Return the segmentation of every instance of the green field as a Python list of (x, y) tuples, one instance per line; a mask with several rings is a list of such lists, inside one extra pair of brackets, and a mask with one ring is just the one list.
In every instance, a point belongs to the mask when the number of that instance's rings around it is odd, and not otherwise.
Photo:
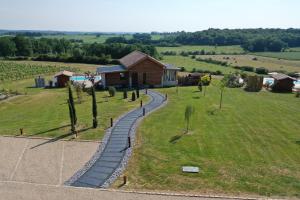
[(219, 71), (220, 71), (224, 74), (228, 74), (237, 70), (230, 67), (227, 67), (219, 65), (209, 63), (198, 61), (189, 57), (177, 56), (164, 56), (162, 62), (171, 64), (177, 67), (184, 67), (187, 71), (191, 71), (195, 68), (197, 70), (208, 70), (212, 72)]
[(300, 60), (300, 52), (261, 52), (257, 53), (254, 53), (252, 54), (262, 56), (275, 58), (281, 59), (292, 60)]
[[(67, 135), (70, 131), (70, 122), (68, 108), (66, 102), (68, 97), (66, 88), (60, 89), (41, 89), (31, 88), (33, 85), (33, 80), (29, 79), (15, 82), (11, 84), (0, 84), (0, 90), (4, 86), (5, 88), (14, 90), (17, 89), (22, 92), (26, 92), (28, 95), (23, 95), (4, 102), (0, 102), (0, 135), (19, 135), (19, 128), (24, 128), (26, 136), (51, 137), (62, 137), (71, 138)], [(134, 108), (139, 106), (139, 100), (132, 102), (131, 101), (122, 99), (122, 92), (117, 92), (116, 97), (108, 97), (108, 92), (104, 91), (96, 91), (98, 111), (99, 128), (95, 129), (91, 128), (92, 122), (92, 102), (91, 97), (85, 93), (83, 95), (84, 102), (80, 104), (78, 103), (75, 104), (79, 124), (77, 128), (79, 131), (79, 139), (97, 140), (101, 140), (105, 131), (110, 125), (110, 119), (111, 117), (115, 119), (122, 114)], [(147, 102), (147, 97), (143, 95), (142, 99)], [(72, 93), (76, 101), (76, 92)]]
[[(219, 98), (219, 91), (216, 87), (208, 86), (205, 98), (195, 87), (181, 87), (177, 96), (175, 88), (164, 89), (158, 90), (164, 93), (168, 93), (169, 101), (167, 106), (147, 117), (143, 122), (138, 130), (138, 139), (133, 156), (125, 173), (128, 177), (129, 183), (125, 188), (130, 189), (165, 191), (172, 190), (197, 193), (240, 195), (248, 194), (252, 195), (300, 197), (300, 122), (300, 101), (291, 94), (278, 94), (265, 91), (257, 93), (249, 93), (239, 89), (225, 89), (223, 107), (221, 112), (218, 108)], [(191, 131), (184, 135), (184, 110), (186, 105), (193, 105), (196, 111), (191, 120)], [(181, 166), (198, 166), (202, 170), (197, 174), (185, 174), (181, 172)], [(117, 186), (121, 181), (114, 184)]]
[(269, 70), (270, 71), (279, 71), (296, 72), (300, 72), (300, 61), (296, 60), (287, 60), (268, 57), (266, 57), (255, 55), (249, 55), (245, 54), (247, 55), (206, 55), (196, 56), (205, 59), (209, 59), (221, 61), (226, 62), (230, 65), (233, 66), (250, 66), (256, 68), (263, 67)]
[[(56, 38), (60, 39), (63, 38), (68, 39), (83, 40), (84, 43), (93, 43), (95, 42), (100, 43), (104, 43), (106, 40), (107, 39), (111, 37), (118, 37), (122, 36), (126, 38), (127, 39), (132, 39), (132, 35), (130, 34), (110, 34), (100, 35), (98, 38), (96, 34), (76, 34), (74, 35), (55, 35), (43, 36), (41, 37), (49, 38)], [(157, 40), (164, 36), (158, 35), (152, 35), (152, 39), (155, 40)], [(39, 38), (41, 38), (40, 37), (36, 37)]]
[(157, 47), (158, 52), (173, 51), (179, 53), (183, 51), (199, 51), (204, 50), (207, 52), (211, 52), (213, 51), (217, 53), (218, 54), (239, 54), (244, 53), (244, 51), (239, 45), (229, 46), (204, 46), (198, 45), (192, 46), (182, 45), (184, 46), (174, 47)]

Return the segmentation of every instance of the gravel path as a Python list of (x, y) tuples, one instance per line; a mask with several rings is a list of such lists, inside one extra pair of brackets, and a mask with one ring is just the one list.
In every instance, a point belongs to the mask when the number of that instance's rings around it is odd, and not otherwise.
[[(139, 121), (143, 116), (143, 108), (138, 108), (129, 112), (121, 117), (117, 120), (112, 128), (108, 130), (103, 140), (101, 145), (98, 150), (87, 164), (64, 184), (77, 187), (104, 188), (108, 187), (122, 172), (125, 168), (132, 151), (132, 147), (129, 147), (128, 137), (130, 137), (130, 143), (134, 145), (135, 131), (136, 127)], [(165, 104), (166, 98), (160, 93), (148, 90), (148, 94), (151, 99), (149, 103), (143, 107), (148, 114), (153, 111)]]

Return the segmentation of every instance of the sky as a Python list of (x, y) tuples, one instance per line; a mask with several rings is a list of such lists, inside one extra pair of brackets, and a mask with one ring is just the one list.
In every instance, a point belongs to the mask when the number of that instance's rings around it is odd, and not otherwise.
[(300, 0), (0, 0), (0, 29), (25, 30), (42, 30), (100, 32), (146, 32), (157, 31), (161, 32), (186, 31), (197, 31), (212, 28), (296, 28), (300, 28)]

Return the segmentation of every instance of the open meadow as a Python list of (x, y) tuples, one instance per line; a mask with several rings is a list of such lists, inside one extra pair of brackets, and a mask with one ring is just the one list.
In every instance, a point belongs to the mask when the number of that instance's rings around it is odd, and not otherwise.
[(237, 70), (231, 67), (228, 67), (216, 64), (208, 63), (200, 61), (195, 60), (190, 57), (176, 56), (163, 56), (162, 62), (165, 63), (171, 64), (175, 66), (180, 68), (183, 67), (187, 70), (185, 71), (193, 71), (193, 69), (198, 70), (214, 72), (219, 71), (223, 73), (224, 74), (228, 74), (237, 71)]
[[(216, 194), (260, 195), (276, 197), (281, 196), (300, 197), (300, 137), (299, 133), (300, 127), (300, 101), (292, 94), (281, 94), (264, 91), (256, 93), (246, 92), (241, 89), (225, 89), (223, 107), (219, 110), (219, 100), (220, 96), (219, 89), (214, 86), (208, 86), (205, 97), (198, 91), (197, 87), (180, 87), (177, 95), (175, 88), (157, 90), (168, 94), (169, 102), (165, 107), (143, 120), (138, 130), (138, 139), (133, 156), (125, 173), (128, 177), (129, 183), (125, 188), (130, 189), (165, 191), (172, 190), (186, 192)], [(191, 130), (185, 135), (184, 109), (187, 105), (191, 105), (195, 108), (195, 112), (192, 116), (191, 123)], [(189, 174), (181, 172), (181, 166), (196, 166), (200, 168), (200, 173)], [(115, 183), (116, 187), (121, 181)]]
[(225, 46), (216, 46), (198, 45), (182, 45), (184, 46), (174, 47), (157, 47), (158, 52), (173, 51), (174, 51), (178, 54), (183, 51), (199, 51), (203, 50), (206, 52), (213, 52), (213, 51), (217, 54), (239, 54), (244, 53), (244, 51), (239, 45)]
[(269, 70), (270, 71), (278, 71), (278, 70), (290, 72), (300, 72), (300, 61), (290, 60), (285, 60), (274, 58), (265, 57), (254, 55), (203, 55), (199, 56), (196, 56), (203, 59), (207, 59), (211, 58), (212, 60), (216, 60), (226, 62), (230, 65), (233, 66), (249, 66), (257, 68), (259, 67), (263, 67)]
[(253, 53), (253, 55), (255, 55), (274, 58), (280, 59), (291, 60), (300, 60), (300, 51), (296, 51), (298, 52), (261, 52)]

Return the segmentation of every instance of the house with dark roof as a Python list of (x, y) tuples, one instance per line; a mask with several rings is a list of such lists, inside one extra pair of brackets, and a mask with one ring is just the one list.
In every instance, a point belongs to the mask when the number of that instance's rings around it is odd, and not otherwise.
[(293, 86), (294, 88), (294, 81), (296, 81), (296, 79), (287, 75), (278, 73), (279, 74), (274, 74), (271, 76), (274, 80), (274, 82), (272, 86), (272, 90), (276, 92), (292, 92)]
[(128, 88), (137, 87), (156, 87), (175, 86), (177, 83), (177, 74), (180, 69), (169, 64), (165, 64), (146, 54), (138, 51), (134, 51), (119, 60), (120, 65), (116, 66), (101, 66), (97, 68), (97, 74), (101, 75), (102, 84), (105, 88), (109, 86), (124, 87), (130, 87)]

